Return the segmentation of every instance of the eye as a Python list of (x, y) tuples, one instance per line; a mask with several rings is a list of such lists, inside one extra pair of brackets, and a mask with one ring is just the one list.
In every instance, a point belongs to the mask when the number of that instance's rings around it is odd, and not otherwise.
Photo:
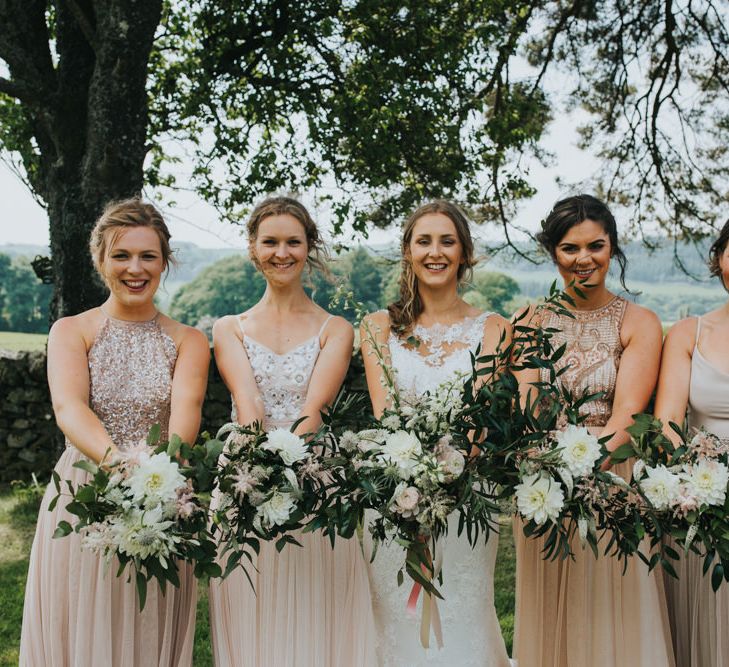
[(591, 244), (589, 245), (590, 249), (594, 250), (598, 250), (602, 249), (605, 245), (605, 241), (598, 241)]
[(444, 239), (443, 242), (443, 244), (447, 246), (451, 246), (455, 244), (455, 240), (453, 239)]
[(296, 246), (301, 245), (301, 241), (298, 239), (293, 239), (289, 241), (289, 245), (291, 245)]
[(127, 253), (120, 252), (116, 252), (111, 255), (112, 259), (119, 260), (125, 259), (128, 257)]
[(261, 242), (265, 245), (266, 245), (270, 246), (275, 244), (275, 241), (272, 239), (265, 239)]
[(416, 244), (423, 246), (425, 246), (429, 244), (429, 240), (425, 239), (426, 238), (421, 238), (416, 241)]
[(572, 245), (564, 245), (559, 248), (564, 252), (567, 253), (572, 253), (576, 252), (577, 248), (576, 246)]
[(146, 261), (154, 261), (157, 259), (157, 255), (152, 253), (145, 253), (142, 258)]

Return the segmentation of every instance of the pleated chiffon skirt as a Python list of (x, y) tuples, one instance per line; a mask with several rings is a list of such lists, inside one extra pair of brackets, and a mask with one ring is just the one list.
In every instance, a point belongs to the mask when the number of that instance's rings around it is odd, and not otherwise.
[(718, 591), (714, 592), (711, 585), (711, 568), (705, 577), (703, 573), (703, 557), (693, 553), (684, 553), (682, 546), (672, 541), (671, 545), (680, 555), (680, 561), (671, 561), (679, 578), (676, 579), (664, 573), (664, 577), (676, 662), (679, 667), (709, 667), (729, 665), (729, 585), (725, 580)]
[[(52, 512), (47, 509), (56, 492), (51, 483), (43, 498), (32, 548), (26, 587), (19, 663), (23, 667), (70, 667), (93, 666), (116, 667), (173, 667), (191, 665), (195, 625), (196, 601), (196, 583), (191, 566), (178, 564), (181, 585), (179, 589), (168, 585), (164, 595), (155, 580), (149, 582), (145, 610), (140, 613), (134, 577), (128, 580), (131, 569), (116, 578), (117, 560), (107, 566), (97, 555), (81, 549), (80, 537), (75, 533), (63, 538), (51, 538), (59, 522), (75, 518), (64, 510), (69, 498), (61, 498)], [(67, 447), (55, 468), (61, 478), (71, 480), (75, 486), (86, 481), (88, 474), (72, 465), (84, 457), (74, 447)]]
[[(579, 543), (573, 545), (574, 560), (545, 561), (543, 557), (544, 539), (524, 538), (522, 523), (518, 519), (513, 523), (517, 557), (514, 657), (522, 667), (675, 667), (663, 576), (659, 569), (649, 573), (646, 564), (634, 557), (623, 575), (623, 562), (601, 555), (597, 560), (590, 549), (583, 550)], [(625, 463), (613, 469), (627, 478), (630, 473), (630, 464)]]
[(209, 592), (211, 632), (215, 664), (221, 667), (368, 667), (376, 665), (374, 623), (366, 567), (358, 540), (337, 540), (333, 549), (328, 539), (319, 532), (294, 535), (303, 546), (288, 545), (278, 554), (274, 542), (262, 542), (260, 553), (248, 570), (255, 586), (255, 592), (242, 570), (236, 570), (224, 580), (211, 580)]

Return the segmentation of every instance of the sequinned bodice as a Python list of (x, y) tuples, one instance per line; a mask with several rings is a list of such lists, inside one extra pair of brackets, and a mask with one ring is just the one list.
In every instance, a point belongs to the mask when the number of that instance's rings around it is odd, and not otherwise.
[(477, 348), (483, 337), (484, 322), (493, 313), (485, 312), (475, 317), (468, 317), (451, 325), (437, 324), (427, 327), (416, 325), (410, 336), (418, 341), (417, 347), (412, 346), (391, 331), (388, 341), (392, 365), (395, 372), (395, 383), (399, 393), (404, 397), (421, 395), (427, 391), (433, 391), (441, 384), (459, 373), (467, 374), (471, 372), (471, 353), (475, 353)]
[(691, 360), (691, 366), (689, 396), (689, 409), (688, 414), (690, 426), (697, 428), (703, 427), (709, 432), (723, 439), (729, 439), (729, 374), (713, 366), (700, 352), (699, 345), (701, 322), (700, 317), (697, 324), (696, 341)]
[(312, 372), (320, 351), (319, 334), (283, 354), (277, 354), (264, 345), (244, 335), (244, 346), (254, 373), (255, 379), (263, 399), (265, 410), (264, 427), (268, 430), (279, 427), (287, 428), (300, 416), (305, 401)]
[(145, 322), (128, 322), (107, 317), (100, 329), (88, 354), (90, 389), (89, 405), (102, 422), (115, 445), (120, 449), (134, 445), (146, 437), (151, 426), (158, 423), (162, 430), (162, 436), (166, 438), (169, 424), (172, 381), (177, 355), (175, 343), (161, 328), (157, 319)]
[[(574, 319), (547, 310), (542, 322), (542, 328), (552, 327), (558, 330), (551, 339), (554, 349), (566, 343), (566, 351), (556, 364), (557, 369), (568, 368), (560, 377), (561, 383), (575, 395), (602, 392), (602, 397), (584, 404), (581, 411), (586, 417), (585, 424), (591, 426), (604, 426), (611, 416), (618, 369), (623, 347), (620, 338), (620, 331), (627, 304), (626, 299), (616, 296), (602, 308), (586, 311), (571, 311)], [(549, 381), (548, 371), (542, 368), (540, 375), (543, 382)]]

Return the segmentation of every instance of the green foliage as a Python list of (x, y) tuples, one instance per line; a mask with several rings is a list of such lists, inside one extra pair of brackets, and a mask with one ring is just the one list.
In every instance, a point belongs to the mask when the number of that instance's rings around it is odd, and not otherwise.
[(504, 274), (490, 271), (482, 271), (475, 274), (469, 290), (464, 294), (464, 299), (480, 309), (493, 311), (508, 317), (514, 312), (513, 300), (521, 292), (518, 283), (512, 278)]
[(21, 256), (12, 258), (4, 254), (0, 254), (0, 329), (12, 331), (32, 333), (45, 333), (48, 329), (49, 313), (48, 304), (52, 290), (51, 286), (41, 283), (30, 266), (29, 260)]

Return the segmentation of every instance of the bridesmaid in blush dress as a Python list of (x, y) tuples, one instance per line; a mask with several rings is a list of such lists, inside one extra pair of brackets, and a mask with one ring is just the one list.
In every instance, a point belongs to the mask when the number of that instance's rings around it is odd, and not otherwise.
[[(539, 239), (553, 259), (567, 288), (572, 282), (581, 283), (582, 299), (569, 287), (575, 306), (568, 305), (573, 317), (547, 312), (537, 324), (558, 330), (553, 340), (555, 347), (566, 344), (566, 350), (557, 365), (567, 369), (558, 380), (575, 394), (602, 392), (602, 397), (584, 406), (587, 426), (596, 434), (611, 434), (606, 446), (612, 451), (629, 439), (624, 429), (632, 423), (632, 415), (645, 410), (657, 379), (662, 326), (654, 313), (611, 293), (605, 285), (611, 258), (616, 258), (621, 267), (621, 281), (624, 285), (625, 258), (619, 247), (615, 220), (605, 204), (590, 195), (577, 195), (557, 202), (544, 223)], [(514, 654), (520, 665), (535, 667), (674, 667), (674, 660), (661, 573), (648, 573), (646, 566), (635, 557), (623, 576), (621, 561), (601, 555), (596, 560), (591, 550), (583, 550), (577, 541), (573, 544), (574, 560), (543, 561), (544, 538), (528, 539), (523, 536), (522, 524), (516, 520), (514, 529), (517, 556)], [(528, 392), (532, 382), (550, 380), (545, 372), (540, 379), (537, 371), (525, 371), (519, 381), (523, 391)], [(627, 479), (630, 474), (629, 462), (614, 467), (614, 471)]]
[[(441, 200), (422, 205), (409, 218), (403, 230), (400, 299), (385, 311), (370, 314), (362, 330), (363, 354), (369, 391), (375, 415), (380, 416), (388, 405), (382, 370), (373, 353), (368, 329), (375, 337), (394, 376), (400, 400), (414, 405), (426, 391), (434, 391), (442, 383), (472, 373), (471, 357), (480, 345), (482, 355), (495, 353), (503, 333), (508, 343), (510, 324), (498, 314), (481, 312), (459, 297), (458, 288), (474, 264), (474, 250), (467, 219), (462, 211), (451, 202)], [(403, 566), (405, 555), (404, 547), (393, 541), (381, 544), (369, 569), (377, 631), (378, 664), (384, 667), (456, 666), (463, 667), (510, 667), (494, 604), (494, 571), (498, 545), (498, 533), (492, 533), (485, 544), (482, 538), (473, 549), (465, 534), (458, 536), (458, 516), (453, 512), (449, 518), (449, 530), (436, 548), (442, 548), (444, 580), (440, 590), (444, 598), (438, 602), (442, 623), (443, 647), (422, 648), (419, 639), (419, 620), (410, 616), (405, 610), (409, 587), (397, 585), (397, 573)], [(365, 541), (368, 552), (372, 551), (371, 538), (365, 526)], [(412, 337), (420, 342), (413, 346)]]
[[(654, 413), (665, 423), (665, 434), (678, 444), (678, 435), (668, 426), (668, 422), (683, 424), (688, 408), (688, 425), (692, 428), (703, 428), (722, 439), (729, 441), (729, 311), (728, 303), (700, 317), (687, 318), (675, 324), (669, 331), (665, 341)], [(710, 575), (703, 576), (703, 557), (691, 552), (685, 555), (679, 545), (674, 545), (681, 556), (675, 566), (678, 579), (665, 575), (669, 614), (677, 663), (682, 667), (709, 667), (729, 665), (729, 590), (726, 583), (715, 593), (711, 587)], [(709, 265), (712, 275), (719, 277), (726, 289), (729, 285), (729, 221), (711, 248)]]
[[(242, 424), (262, 421), (266, 429), (289, 428), (299, 417), (305, 417), (295, 430), (301, 435), (315, 431), (320, 423), (320, 411), (333, 402), (346, 374), (352, 352), (353, 330), (347, 320), (329, 315), (306, 295), (300, 278), (307, 265), (323, 268), (320, 258), (323, 248), (316, 225), (302, 204), (285, 196), (266, 199), (253, 210), (248, 226), (250, 256), (267, 281), (267, 288), (260, 302), (241, 315), (227, 316), (216, 322), (213, 333), (216, 358), (221, 373), (233, 397), (233, 419)], [(210, 582), (210, 617), (215, 663), (221, 667), (232, 665), (258, 667), (366, 667), (374, 664), (375, 639), (366, 567), (358, 540), (337, 540), (334, 547), (320, 532), (295, 535), (302, 547), (289, 545), (279, 554), (273, 542), (263, 542), (250, 570), (255, 591), (242, 571), (236, 569), (226, 580)]]
[[(160, 213), (151, 205), (135, 199), (108, 205), (92, 233), (91, 250), (96, 266), (111, 292), (103, 306), (55, 322), (48, 340), (48, 377), (56, 420), (66, 437), (66, 448), (54, 470), (75, 485), (85, 483), (89, 474), (72, 466), (86, 457), (98, 463), (107, 452), (138, 445), (153, 424), (160, 424), (164, 436), (173, 432), (189, 443), (197, 436), (209, 362), (209, 348), (204, 334), (158, 313), (152, 299), (170, 259), (169, 233)], [(72, 520), (62, 499), (50, 513), (47, 508), (56, 491), (51, 483), (43, 499), (31, 553), (24, 608), (19, 663), (24, 667), (68, 667), (91, 666), (132, 667), (174, 667), (191, 664), (197, 588), (191, 567), (179, 564), (180, 588), (168, 586), (164, 595), (156, 583), (149, 586), (145, 609), (140, 613), (135, 583), (116, 575), (116, 565), (107, 565), (98, 555), (82, 550), (76, 533), (60, 539), (51, 538), (60, 520)]]

